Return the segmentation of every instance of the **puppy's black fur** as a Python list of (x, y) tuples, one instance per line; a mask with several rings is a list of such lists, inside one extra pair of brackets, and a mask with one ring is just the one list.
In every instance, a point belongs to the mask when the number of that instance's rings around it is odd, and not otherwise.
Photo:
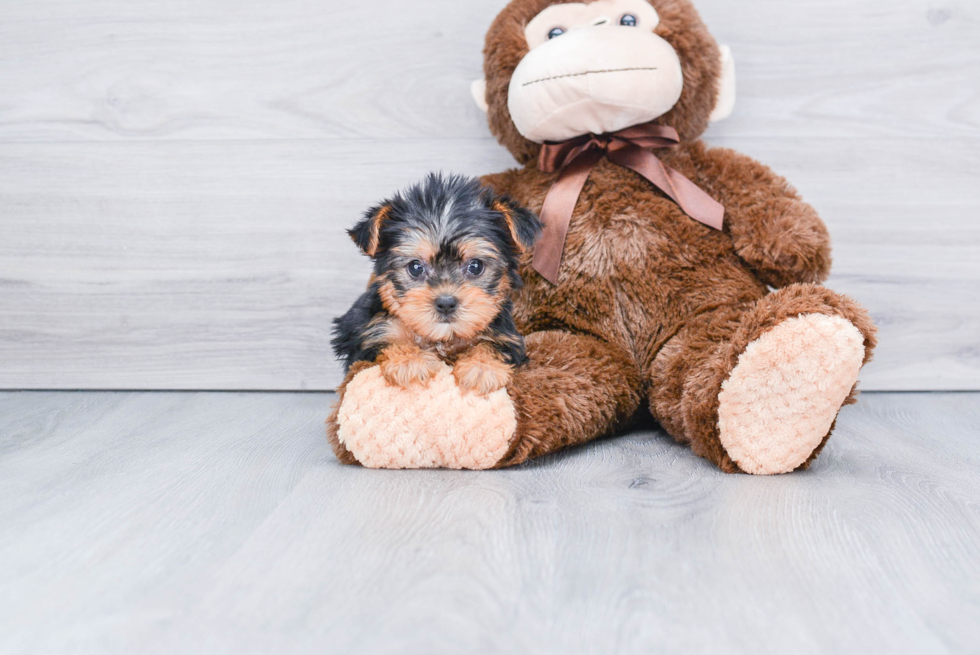
[(361, 295), (344, 315), (334, 319), (333, 338), (331, 342), (335, 355), (344, 362), (345, 372), (355, 363), (361, 361), (373, 361), (377, 359), (383, 344), (379, 343), (365, 344), (365, 332), (373, 317), (385, 313), (378, 290), (378, 282), (372, 282), (367, 292)]
[[(542, 227), (534, 213), (482, 186), (478, 180), (457, 176), (433, 175), (370, 210), (349, 233), (355, 244), (375, 262), (370, 287), (344, 315), (334, 321), (333, 349), (347, 370), (358, 361), (374, 361), (391, 342), (408, 340), (420, 347), (436, 350), (443, 359), (451, 361), (476, 344), (489, 343), (507, 365), (519, 365), (525, 360), (524, 343), (513, 322), (511, 294), (522, 285), (517, 266), (521, 254), (530, 250)], [(449, 297), (458, 305), (449, 315), (438, 308), (441, 301), (444, 307)]]

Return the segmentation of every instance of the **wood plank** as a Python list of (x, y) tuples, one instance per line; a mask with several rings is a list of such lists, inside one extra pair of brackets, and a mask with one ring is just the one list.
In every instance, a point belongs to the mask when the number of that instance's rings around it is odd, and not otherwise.
[[(469, 138), (488, 134), (484, 120), (469, 98), (469, 81), (482, 75), (481, 52), (484, 34), (504, 0), (432, 0), (423, 6), (392, 0), (364, 0), (360, 2), (181, 0), (170, 2), (99, 0), (82, 3), (6, 0), (0, 4), (0, 142), (94, 139), (195, 139), (431, 137)], [(739, 65), (739, 105), (735, 116), (713, 133), (736, 136), (976, 136), (980, 123), (980, 9), (975, 3), (937, 5), (929, 0), (816, 0), (735, 2), (700, 0), (696, 4), (719, 40), (732, 46)]]
[(975, 473), (980, 459), (980, 394), (868, 394), (842, 413), (836, 435), (810, 472), (771, 478), (723, 475), (659, 432), (638, 432), (571, 450), (514, 469), (486, 472), (386, 472), (339, 466), (326, 449), (322, 421), (332, 397), (318, 394), (2, 393), (0, 405), (0, 651), (7, 653), (334, 653), (808, 653), (971, 653), (980, 639), (980, 484)]
[(298, 389), (333, 388), (340, 378), (328, 344), (332, 317), (342, 312), (365, 287), (369, 266), (344, 233), (369, 205), (441, 164), (448, 170), (473, 173), (510, 164), (510, 156), (485, 141), (371, 143), (353, 140), (329, 142), (248, 142), (10, 145), (0, 155), (0, 204), (3, 208), (4, 239), (0, 243), (0, 385), (9, 388), (155, 388)]
[[(340, 233), (366, 204), (436, 167), (480, 173), (507, 167), (510, 158), (489, 142), (483, 117), (470, 105), (467, 83), (479, 73), (482, 36), (503, 0), (457, 3), (435, 0), (422, 8), (392, 0), (368, 0), (358, 4), (212, 0), (63, 2), (0, 2), (0, 144), (0, 364), (0, 387), (326, 389), (339, 379), (326, 347), (329, 318), (343, 310), (359, 290), (365, 266)], [(711, 141), (751, 153), (788, 176), (822, 210), (836, 238), (836, 273), (830, 284), (869, 305), (883, 332), (877, 360), (865, 373), (866, 389), (980, 389), (977, 227), (977, 139), (980, 120), (980, 7), (901, 0), (883, 5), (877, 0), (736, 3), (702, 0), (697, 5), (720, 41), (733, 45), (739, 62), (740, 105), (735, 117), (710, 131)], [(391, 149), (381, 149), (380, 138), (397, 139)]]
[[(0, 388), (331, 389), (340, 379), (328, 347), (330, 319), (345, 310), (364, 286), (368, 265), (342, 233), (368, 205), (435, 168), (474, 174), (510, 166), (509, 155), (488, 140), (374, 142), (355, 139), (314, 142), (200, 142), (8, 145), (0, 155), (0, 199), (4, 234), (0, 251)], [(970, 140), (919, 141), (914, 159), (905, 156), (907, 145), (886, 140), (715, 139), (715, 143), (742, 149), (788, 175), (824, 214), (837, 240), (835, 287), (862, 300), (882, 328), (883, 341), (876, 360), (864, 373), (865, 389), (980, 389), (980, 286), (980, 225), (972, 219), (980, 208), (973, 184), (980, 170), (980, 141)]]

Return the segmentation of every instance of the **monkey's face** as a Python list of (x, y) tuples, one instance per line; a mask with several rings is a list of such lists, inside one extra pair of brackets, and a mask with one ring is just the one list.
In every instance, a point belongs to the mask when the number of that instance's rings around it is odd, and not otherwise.
[(734, 106), (734, 64), (727, 48), (719, 48), (689, 0), (511, 0), (491, 26), (486, 37), (484, 72), (487, 79), (474, 82), (472, 88), (476, 101), (487, 112), (491, 131), (522, 164), (535, 160), (544, 141), (564, 141), (590, 133), (605, 133), (652, 121), (675, 128), (683, 141), (695, 140), (706, 130), (709, 121), (725, 118)]
[(588, 4), (578, 3), (554, 4), (537, 14), (527, 25), (524, 31), (529, 50), (515, 70), (509, 85), (508, 106), (513, 121), (519, 132), (532, 142), (565, 141), (583, 134), (611, 132), (658, 118), (671, 110), (680, 98), (684, 83), (681, 63), (673, 47), (653, 31), (661, 23), (657, 11), (645, 0), (597, 0)]

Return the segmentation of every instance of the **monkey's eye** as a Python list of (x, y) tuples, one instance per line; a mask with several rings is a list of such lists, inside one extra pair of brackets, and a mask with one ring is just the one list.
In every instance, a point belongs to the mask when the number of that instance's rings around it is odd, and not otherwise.
[(466, 271), (468, 274), (474, 277), (477, 277), (481, 275), (485, 269), (485, 265), (482, 261), (478, 259), (474, 259), (467, 264)]
[(549, 40), (557, 37), (565, 33), (565, 29), (560, 27), (555, 27), (548, 32), (548, 38)]
[(621, 17), (620, 21), (620, 25), (625, 26), (634, 27), (637, 25), (637, 21), (636, 17), (630, 14), (626, 14)]
[(417, 279), (421, 277), (425, 272), (425, 267), (421, 261), (417, 260), (412, 260), (407, 266), (408, 274), (413, 278)]

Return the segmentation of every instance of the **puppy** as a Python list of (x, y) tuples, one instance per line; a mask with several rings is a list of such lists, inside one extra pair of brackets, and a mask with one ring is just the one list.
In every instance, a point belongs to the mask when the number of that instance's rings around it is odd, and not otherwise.
[(348, 232), (357, 246), (374, 261), (374, 270), (368, 289), (346, 314), (334, 321), (333, 349), (348, 369), (358, 361), (377, 361), (388, 384), (405, 388), (428, 383), (445, 362), (452, 365), (456, 382), (463, 390), (485, 395), (508, 385), (512, 369), (525, 361), (524, 342), (513, 321), (511, 295), (522, 284), (517, 269), (519, 256), (531, 249), (542, 228), (537, 217), (508, 198), (497, 196), (474, 179), (455, 176), (430, 175), (422, 182), (369, 210), (362, 221)]

